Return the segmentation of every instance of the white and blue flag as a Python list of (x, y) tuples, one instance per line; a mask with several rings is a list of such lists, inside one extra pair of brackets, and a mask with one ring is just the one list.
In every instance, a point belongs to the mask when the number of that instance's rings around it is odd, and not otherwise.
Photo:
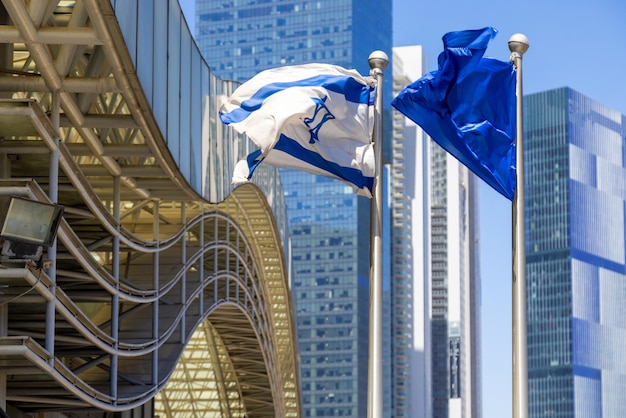
[(352, 186), (358, 194), (370, 197), (375, 173), (374, 153), (371, 141), (374, 118), (375, 78), (361, 76), (357, 71), (327, 64), (308, 64), (295, 66), (287, 66), (263, 71), (239, 87), (219, 109), (222, 122), (233, 127), (237, 132), (245, 134), (260, 148), (238, 163), (232, 180), (235, 184), (248, 181), (259, 163), (264, 162), (277, 167), (295, 169), (341, 180)]

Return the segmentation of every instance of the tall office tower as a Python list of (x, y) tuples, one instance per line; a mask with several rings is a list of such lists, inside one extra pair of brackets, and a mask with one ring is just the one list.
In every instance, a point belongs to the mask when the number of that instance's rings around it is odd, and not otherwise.
[[(293, 281), (292, 288), (300, 354), (303, 412), (305, 417), (349, 416), (366, 417), (368, 380), (367, 371), (368, 356), (370, 200), (355, 195), (351, 188), (338, 181), (311, 175), (300, 171), (282, 170), (281, 177), (285, 193), (291, 241)], [(382, 50), (391, 56), (392, 36), (391, 16), (392, 0), (255, 0), (196, 0), (196, 19), (197, 41), (211, 67), (221, 78), (245, 81), (260, 71), (279, 66), (321, 62), (353, 68), (365, 75), (369, 74), (368, 56), (375, 50)], [(390, 383), (384, 382), (384, 416), (390, 416)], [(391, 96), (391, 71), (387, 71), (385, 79), (385, 103), (389, 103)], [(388, 372), (390, 360), (386, 357), (383, 369)], [(384, 353), (389, 354), (389, 340)]]
[(527, 306), (529, 397), (529, 417), (603, 418), (623, 416), (626, 409), (626, 356), (623, 349), (626, 344), (626, 209), (626, 117), (569, 88), (562, 88), (526, 96), (524, 106), (525, 151)]
[(274, 67), (315, 62), (324, 62), (356, 69), (363, 74), (369, 74), (368, 57), (373, 50), (380, 49), (390, 54), (392, 42), (391, 0), (204, 0), (196, 0), (196, 40), (214, 72), (224, 79), (244, 81), (263, 70)]
[[(392, 268), (391, 309), (394, 315), (391, 327), (393, 345), (394, 403), (394, 417), (429, 418), (430, 386), (425, 383), (430, 371), (425, 360), (429, 351), (424, 338), (426, 333), (424, 317), (425, 286), (428, 270), (414, 271), (415, 264), (425, 266), (428, 257), (424, 243), (426, 219), (423, 208), (429, 200), (423, 178), (424, 171), (419, 169), (423, 161), (423, 149), (427, 142), (422, 130), (398, 112), (394, 112), (391, 170), (392, 220)], [(393, 82), (394, 96), (410, 83), (421, 76), (425, 70), (425, 59), (421, 46), (393, 47)], [(412, 205), (416, 198), (424, 201), (424, 205)]]
[[(409, 201), (409, 218), (403, 208), (393, 214), (398, 238), (393, 243), (406, 247), (407, 236), (402, 235), (402, 230), (411, 235), (408, 248), (411, 256), (412, 300), (406, 303), (411, 307), (411, 333), (409, 397), (410, 417), (439, 418), (481, 417), (480, 292), (478, 241), (478, 179), (462, 165), (426, 136), (424, 132), (412, 122), (396, 113), (394, 122), (393, 173), (402, 173), (405, 179), (404, 189)], [(420, 46), (394, 47), (394, 87), (397, 93), (408, 84), (418, 79), (426, 71), (425, 59)], [(399, 274), (404, 272), (404, 263), (393, 260)], [(397, 303), (396, 308), (401, 309), (403, 302), (391, 298)], [(393, 249), (393, 255), (400, 254), (400, 250)], [(403, 283), (396, 279), (395, 284)]]

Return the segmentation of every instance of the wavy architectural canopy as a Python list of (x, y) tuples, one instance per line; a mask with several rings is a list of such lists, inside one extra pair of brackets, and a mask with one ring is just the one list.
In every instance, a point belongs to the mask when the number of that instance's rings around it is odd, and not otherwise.
[(44, 254), (45, 266), (8, 254), (0, 255), (0, 405), (11, 414), (57, 412), (70, 417), (110, 416), (112, 412), (131, 411), (125, 416), (216, 417), (299, 417), (300, 411), (294, 327), (282, 242), (284, 235), (282, 192), (275, 171), (256, 173), (258, 185), (247, 184), (232, 191), (229, 178), (234, 161), (249, 151), (247, 139), (222, 128), (217, 119), (217, 102), (234, 87), (213, 75), (194, 44), (178, 4), (170, 0), (2, 0), (0, 14), (0, 204), (12, 195), (64, 206), (57, 242)]

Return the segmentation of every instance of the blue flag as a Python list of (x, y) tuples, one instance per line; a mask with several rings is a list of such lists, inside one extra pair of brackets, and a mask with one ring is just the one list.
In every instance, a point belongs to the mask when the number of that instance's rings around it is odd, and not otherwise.
[(516, 180), (515, 140), (516, 120), (515, 71), (513, 64), (483, 57), (488, 44), (498, 32), (490, 27), (479, 29), (447, 33), (443, 38), (444, 48), (438, 59), (438, 70), (431, 72), (408, 86), (394, 98), (391, 105), (421, 127), (431, 138), (492, 187), (510, 200), (514, 197)]
[(374, 119), (375, 80), (370, 77), (363, 77), (358, 72), (327, 64), (307, 64), (296, 66), (286, 66), (263, 71), (239, 87), (220, 108), (220, 117), (222, 122), (247, 135), (260, 148), (236, 165), (232, 182), (236, 184), (248, 181), (256, 168), (261, 162), (282, 168), (296, 169), (340, 180), (351, 186), (356, 193), (371, 198), (375, 167), (373, 146), (371, 141)]

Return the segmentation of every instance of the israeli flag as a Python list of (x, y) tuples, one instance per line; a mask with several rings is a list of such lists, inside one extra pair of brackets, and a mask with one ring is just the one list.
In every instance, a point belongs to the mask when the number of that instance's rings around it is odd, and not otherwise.
[(281, 168), (296, 169), (323, 176), (338, 179), (352, 186), (356, 193), (370, 198), (375, 172), (374, 153), (371, 141), (374, 117), (375, 78), (364, 77), (355, 71), (327, 64), (307, 64), (296, 66), (287, 66), (263, 71), (239, 87), (220, 108), (220, 119), (240, 133), (245, 134), (260, 148), (236, 165), (232, 183), (236, 184), (249, 181), (256, 167), (262, 162)]

